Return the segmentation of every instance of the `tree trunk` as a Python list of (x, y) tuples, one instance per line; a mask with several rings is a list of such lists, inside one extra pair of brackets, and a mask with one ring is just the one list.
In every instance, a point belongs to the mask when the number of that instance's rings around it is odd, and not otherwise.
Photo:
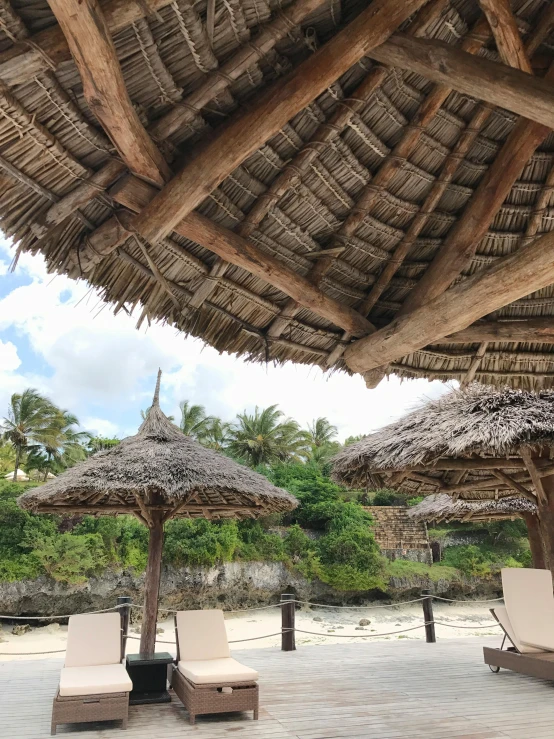
[(15, 467), (13, 477), (13, 481), (16, 482), (17, 480), (17, 474), (19, 467), (21, 456), (21, 448), (20, 446), (16, 446), (16, 450)]
[(141, 633), (140, 654), (151, 655), (155, 652), (156, 630), (158, 606), (159, 589), (161, 574), (161, 567), (163, 540), (163, 534), (162, 511), (151, 511), (152, 526), (149, 530), (148, 562), (146, 571), (143, 619)]
[(527, 513), (523, 515), (527, 528), (530, 546), (532, 558), (533, 568), (538, 569), (546, 569), (545, 554), (544, 554), (542, 534), (541, 533), (539, 519), (537, 515), (531, 513)]

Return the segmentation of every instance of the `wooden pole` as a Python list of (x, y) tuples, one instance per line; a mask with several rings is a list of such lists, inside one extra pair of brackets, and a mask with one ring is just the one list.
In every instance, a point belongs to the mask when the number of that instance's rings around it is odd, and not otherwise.
[(436, 641), (433, 608), (433, 598), (430, 590), (426, 589), (421, 591), (423, 598), (422, 603), (425, 626), (426, 642), (429, 643), (435, 643)]
[(282, 637), (282, 651), (292, 651), (296, 650), (295, 639), (295, 602), (296, 596), (293, 594), (281, 594)]
[(540, 521), (540, 528), (542, 535), (544, 549), (545, 561), (546, 566), (550, 569), (554, 578), (554, 474), (540, 479), (546, 498), (546, 502), (540, 500), (538, 506), (538, 513)]
[(541, 533), (538, 515), (531, 513), (524, 513), (523, 517), (525, 521), (527, 529), (531, 552), (533, 569), (546, 569), (545, 556), (543, 546), (543, 541)]
[(130, 620), (130, 608), (131, 598), (128, 596), (118, 596), (117, 601), (117, 605), (120, 606), (119, 610), (121, 619), (122, 645), (122, 659), (124, 659)]
[(164, 532), (162, 520), (163, 516), (163, 511), (151, 511), (152, 524), (149, 528), (148, 560), (145, 578), (144, 609), (141, 631), (140, 650), (141, 655), (153, 655), (155, 650), (158, 604)]
[(554, 233), (543, 236), (509, 256), (498, 260), (490, 267), (470, 277), (409, 314), (395, 319), (385, 328), (350, 345), (345, 352), (346, 364), (355, 372), (363, 373), (399, 359), (441, 339), (448, 334), (464, 329), (483, 316), (554, 282)]
[(199, 146), (195, 147), (182, 171), (172, 179), (134, 221), (134, 228), (148, 242), (155, 243), (169, 234), (179, 222), (195, 209), (234, 169), (261, 146), (287, 122), (365, 55), (372, 46), (381, 43), (403, 22), (427, 0), (374, 0), (371, 4), (348, 25), (299, 66), (293, 74), (276, 82), (257, 98), (255, 104), (219, 128), (215, 135)]

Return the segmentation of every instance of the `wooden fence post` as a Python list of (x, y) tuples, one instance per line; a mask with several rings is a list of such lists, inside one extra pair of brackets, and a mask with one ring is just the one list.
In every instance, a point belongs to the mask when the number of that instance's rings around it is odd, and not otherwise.
[(295, 604), (296, 596), (293, 594), (281, 594), (282, 635), (282, 651), (293, 651), (296, 649), (295, 642)]
[(130, 620), (130, 609), (131, 597), (127, 596), (118, 596), (117, 600), (117, 604), (119, 607), (121, 621), (122, 639), (122, 653), (124, 658)]
[(429, 589), (421, 591), (423, 599), (422, 601), (424, 620), (426, 624), (425, 626), (426, 638), (427, 643), (436, 643), (435, 628), (433, 610), (433, 599)]

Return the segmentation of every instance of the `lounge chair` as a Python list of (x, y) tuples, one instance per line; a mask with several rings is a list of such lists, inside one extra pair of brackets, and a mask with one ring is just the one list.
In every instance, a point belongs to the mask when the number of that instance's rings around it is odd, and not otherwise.
[[(523, 674), (539, 678), (554, 680), (554, 600), (552, 578), (550, 570), (516, 569), (507, 568), (502, 570), (502, 578), (505, 607), (495, 607), (491, 612), (504, 632), (504, 638), (500, 649), (484, 647), (484, 662), (497, 673), (501, 667)], [(510, 645), (507, 649), (503, 648), (507, 640)]]
[(171, 682), (173, 688), (188, 712), (190, 724), (194, 724), (197, 715), (227, 712), (253, 710), (253, 719), (258, 720), (259, 692), (257, 683), (258, 672), (241, 664), (231, 657), (229, 647), (223, 614), (222, 610), (198, 610), (178, 612), (175, 617), (177, 653), (177, 664), (173, 666)]
[(127, 729), (129, 692), (132, 688), (132, 683), (123, 664), (123, 644), (119, 613), (70, 616), (65, 663), (61, 671), (59, 687), (53, 703), (51, 734), (56, 735), (57, 725), (64, 723), (75, 723), (99, 721), (122, 720), (122, 728)]

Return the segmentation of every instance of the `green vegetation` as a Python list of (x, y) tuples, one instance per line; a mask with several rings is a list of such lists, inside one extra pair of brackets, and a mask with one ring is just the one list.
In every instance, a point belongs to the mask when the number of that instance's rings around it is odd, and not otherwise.
[[(317, 418), (304, 430), (293, 419), (285, 418), (276, 405), (240, 414), (233, 423), (206, 414), (204, 407), (185, 400), (181, 404), (180, 429), (201, 443), (250, 466), (296, 496), (301, 503), (297, 509), (283, 516), (274, 515), (257, 521), (172, 520), (165, 526), (164, 563), (173, 566), (213, 566), (226, 561), (256, 561), (279, 562), (308, 579), (317, 579), (344, 593), (386, 589), (389, 579), (425, 577), (433, 581), (455, 582), (465, 575), (488, 579), (503, 566), (530, 566), (530, 554), (524, 524), (520, 521), (486, 525), (453, 524), (428, 531), (432, 539), (442, 543), (458, 534), (477, 534), (476, 543), (443, 547), (442, 562), (431, 566), (406, 560), (385, 561), (374, 538), (372, 516), (363, 506), (412, 504), (420, 499), (409, 500), (392, 490), (347, 491), (330, 480), (330, 460), (340, 447), (336, 439), (338, 430), (325, 418)], [(108, 569), (144, 571), (147, 558), (147, 531), (134, 517), (36, 516), (18, 508), (16, 498), (36, 483), (24, 484), (0, 479), (0, 581), (16, 581), (46, 575), (61, 583), (80, 584)], [(31, 389), (12, 396), (0, 439), (0, 470), (11, 471), (17, 464), (42, 482), (50, 471), (57, 473), (89, 455), (117, 446), (119, 438), (93, 437), (78, 429), (78, 419)]]

